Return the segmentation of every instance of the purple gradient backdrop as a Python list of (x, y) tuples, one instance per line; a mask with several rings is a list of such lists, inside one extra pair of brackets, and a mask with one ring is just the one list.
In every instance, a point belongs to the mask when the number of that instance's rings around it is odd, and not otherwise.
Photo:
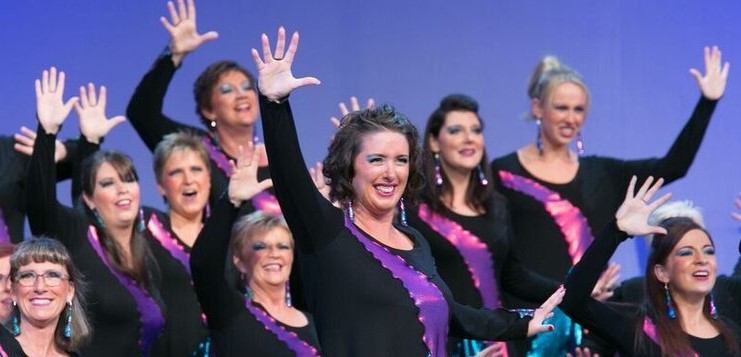
[[(500, 156), (526, 144), (534, 135), (534, 127), (521, 119), (528, 106), (524, 88), (532, 68), (543, 55), (554, 54), (582, 73), (591, 90), (593, 106), (584, 132), (587, 152), (632, 159), (665, 154), (696, 103), (699, 91), (688, 71), (690, 67), (703, 68), (702, 46), (719, 44), (726, 60), (741, 64), (739, 15), (741, 3), (733, 1), (557, 1), (388, 1), (241, 1), (211, 0), (198, 3), (200, 30), (217, 30), (221, 37), (188, 57), (171, 85), (164, 112), (187, 123), (197, 123), (191, 91), (193, 80), (209, 63), (221, 59), (237, 59), (253, 70), (249, 49), (258, 46), (261, 31), (273, 36), (279, 24), (301, 32), (301, 44), (293, 71), (297, 76), (314, 75), (323, 81), (321, 87), (301, 89), (291, 97), (306, 158), (309, 164), (322, 159), (332, 130), (327, 119), (337, 113), (337, 103), (353, 95), (394, 104), (421, 126), (441, 97), (452, 92), (464, 92), (480, 100), (485, 124), (489, 157)], [(1, 10), (3, 55), (0, 59), (0, 132), (12, 135), (22, 124), (35, 129), (33, 80), (52, 64), (68, 73), (68, 97), (77, 93), (76, 88), (91, 80), (109, 88), (108, 115), (123, 114), (128, 100), (137, 83), (169, 39), (157, 18), (167, 14), (165, 1), (76, 1), (17, 2)], [(741, 189), (741, 169), (734, 158), (741, 150), (741, 104), (737, 68), (732, 68), (726, 95), (718, 107), (695, 163), (686, 178), (670, 186), (676, 197), (690, 199), (703, 208), (708, 226), (717, 241), (720, 270), (729, 273), (738, 256), (739, 224), (730, 219), (734, 197)], [(124, 150), (134, 157), (142, 178), (143, 203), (159, 207), (162, 201), (155, 191), (150, 154), (127, 123), (108, 136), (105, 147)], [(624, 278), (639, 274), (634, 244), (623, 245), (616, 260), (622, 263)], [(78, 127), (74, 114), (62, 131), (62, 137), (77, 136)]]

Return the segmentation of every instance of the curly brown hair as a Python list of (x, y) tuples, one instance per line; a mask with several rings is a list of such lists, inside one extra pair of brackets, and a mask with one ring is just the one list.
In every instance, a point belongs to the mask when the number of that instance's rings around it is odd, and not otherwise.
[(330, 180), (330, 199), (341, 202), (350, 202), (356, 197), (352, 185), (352, 180), (355, 174), (354, 169), (354, 160), (361, 150), (362, 138), (366, 134), (384, 131), (396, 132), (405, 136), (409, 145), (409, 178), (402, 197), (409, 202), (415, 202), (418, 194), (424, 183), (424, 176), (421, 169), (421, 148), (419, 144), (419, 135), (417, 129), (405, 115), (399, 112), (392, 105), (384, 105), (374, 108), (350, 113), (343, 117), (334, 139), (329, 146), (327, 156), (323, 162), (323, 175)]

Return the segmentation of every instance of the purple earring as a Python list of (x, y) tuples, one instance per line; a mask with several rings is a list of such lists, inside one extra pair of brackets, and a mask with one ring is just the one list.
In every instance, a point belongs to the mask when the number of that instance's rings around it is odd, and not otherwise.
[(577, 134), (577, 138), (576, 142), (577, 152), (579, 156), (583, 156), (585, 152), (581, 131), (580, 130)]
[(535, 144), (538, 151), (539, 155), (543, 155), (543, 144), (541, 136), (541, 129), (542, 123), (541, 119), (536, 119), (536, 139)]
[(402, 197), (399, 202), (400, 215), (400, 219), (401, 223), (403, 226), (407, 226), (407, 219), (404, 202), (404, 198)]
[(434, 153), (434, 160), (435, 182), (437, 186), (442, 186), (443, 182), (443, 179), (441, 174), (440, 161), (439, 153), (435, 152), (437, 153)]
[(486, 177), (485, 173), (482, 167), (483, 164), (479, 164), (477, 168), (478, 170), (478, 175), (479, 181), (482, 186), (487, 186), (489, 182), (488, 181)]

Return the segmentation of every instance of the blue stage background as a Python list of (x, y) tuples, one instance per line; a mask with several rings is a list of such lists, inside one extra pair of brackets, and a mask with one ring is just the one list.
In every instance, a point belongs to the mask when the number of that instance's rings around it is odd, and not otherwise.
[[(506, 154), (535, 138), (534, 125), (521, 119), (529, 106), (524, 87), (537, 61), (546, 54), (556, 55), (583, 75), (591, 90), (593, 103), (584, 132), (587, 153), (626, 158), (638, 158), (664, 155), (689, 116), (700, 94), (688, 70), (693, 67), (703, 70), (702, 48), (706, 45), (720, 45), (725, 59), (733, 64), (726, 95), (718, 107), (696, 161), (686, 178), (670, 186), (676, 197), (690, 199), (703, 208), (708, 226), (716, 241), (721, 272), (730, 272), (738, 257), (739, 224), (730, 218), (735, 195), (741, 191), (741, 168), (737, 157), (741, 151), (741, 82), (737, 73), (741, 67), (741, 28), (738, 24), (741, 1), (599, 1), (577, 0), (555, 1), (414, 1), (394, 0), (358, 1), (251, 1), (201, 0), (198, 5), (200, 31), (217, 30), (221, 36), (188, 57), (171, 85), (165, 105), (165, 113), (186, 123), (197, 123), (191, 90), (194, 79), (212, 61), (234, 58), (254, 70), (249, 50), (259, 45), (259, 34), (266, 31), (273, 39), (279, 24), (301, 32), (301, 43), (294, 67), (296, 76), (313, 75), (322, 80), (322, 86), (298, 90), (291, 98), (307, 163), (322, 160), (332, 129), (327, 118), (338, 114), (337, 104), (352, 95), (376, 98), (377, 103), (393, 103), (421, 126), (443, 95), (460, 91), (479, 99), (486, 122), (487, 149), (491, 158)], [(0, 57), (0, 133), (11, 135), (23, 124), (35, 129), (33, 80), (52, 64), (67, 72), (69, 96), (77, 94), (77, 87), (91, 81), (109, 88), (108, 114), (122, 114), (138, 81), (168, 42), (168, 36), (157, 18), (167, 14), (165, 1), (95, 1), (89, 0), (8, 2), (0, 13), (2, 53)], [(126, 151), (134, 158), (142, 179), (143, 203), (161, 207), (162, 203), (155, 189), (150, 155), (129, 124), (123, 124), (107, 138), (105, 146)], [(640, 274), (635, 244), (625, 244), (615, 260), (623, 264), (624, 278)], [(62, 137), (78, 136), (77, 118), (73, 114), (62, 131)]]

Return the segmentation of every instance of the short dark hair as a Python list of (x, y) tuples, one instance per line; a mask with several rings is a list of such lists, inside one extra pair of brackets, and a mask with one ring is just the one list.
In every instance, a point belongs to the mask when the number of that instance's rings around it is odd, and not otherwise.
[(334, 138), (329, 147), (327, 156), (323, 162), (324, 167), (323, 173), (330, 181), (330, 199), (341, 202), (348, 202), (356, 197), (352, 187), (352, 180), (355, 174), (354, 169), (354, 160), (361, 150), (362, 138), (366, 134), (385, 131), (396, 132), (405, 136), (409, 145), (409, 175), (406, 187), (402, 197), (410, 202), (416, 201), (417, 195), (423, 184), (424, 180), (420, 165), (421, 149), (419, 145), (419, 136), (416, 128), (405, 115), (399, 112), (391, 105), (383, 105), (378, 107), (350, 113), (343, 118)]
[(244, 67), (233, 61), (220, 61), (212, 64), (203, 71), (196, 80), (193, 87), (194, 98), (196, 102), (195, 112), (199, 117), (204, 126), (209, 130), (211, 130), (210, 120), (203, 116), (201, 111), (211, 109), (211, 93), (223, 74), (231, 72), (238, 72), (244, 74), (248, 79), (252, 85), (252, 90), (256, 90), (256, 80), (254, 75)]
[[(435, 177), (436, 171), (436, 165), (429, 138), (438, 138), (448, 113), (456, 111), (474, 113), (483, 129), (484, 123), (479, 114), (479, 105), (475, 99), (465, 94), (452, 94), (443, 98), (428, 119), (424, 134), (423, 143), (424, 152), (422, 164), (424, 174), (428, 178)], [(487, 201), (491, 199), (494, 193), (493, 185), (482, 185), (477, 172), (473, 170), (470, 175), (468, 188), (466, 193), (465, 202), (478, 211), (485, 211)], [(445, 194), (452, 192), (452, 187), (442, 167), (439, 172), (443, 179), (442, 185), (438, 186), (434, 180), (427, 180), (424, 191), (433, 210), (440, 211), (444, 206), (440, 198)], [(492, 182), (492, 175), (485, 148), (479, 165), (488, 182)]]

